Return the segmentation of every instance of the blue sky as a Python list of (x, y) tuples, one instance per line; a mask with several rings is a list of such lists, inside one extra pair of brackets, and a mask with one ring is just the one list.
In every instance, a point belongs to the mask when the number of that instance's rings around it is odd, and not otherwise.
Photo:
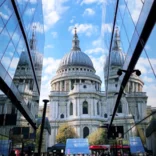
[[(43, 5), (45, 36), (44, 62), (42, 82), (40, 105), (43, 98), (48, 98), (50, 91), (50, 82), (56, 71), (58, 67), (60, 61), (66, 53), (70, 51), (71, 47), (72, 36), (75, 25), (77, 28), (77, 32), (79, 37), (81, 50), (90, 56), (93, 62), (94, 66), (96, 70), (96, 74), (100, 76), (102, 81), (104, 77), (103, 68), (108, 51), (112, 25), (114, 10), (114, 0), (49, 0), (42, 0)], [(121, 36), (121, 43), (123, 51), (127, 54), (129, 40), (131, 39), (134, 29), (134, 24), (136, 24), (142, 7), (143, 6), (141, 0), (126, 0), (129, 9), (132, 16), (131, 17), (126, 9), (125, 0), (120, 0), (119, 8), (121, 13), (117, 17), (117, 25), (119, 28)], [(145, 84), (144, 88), (150, 98), (149, 97), (148, 105), (154, 106), (155, 100), (153, 91), (156, 91), (156, 85), (153, 85), (156, 81), (153, 76), (152, 72), (147, 59), (143, 53), (137, 65), (137, 66), (142, 72), (142, 79), (144, 80)], [(156, 58), (153, 53), (153, 49), (155, 48), (153, 37), (151, 37), (146, 46), (151, 62), (156, 69)], [(104, 82), (102, 85), (102, 90), (104, 90)], [(154, 30), (152, 34), (154, 36), (156, 30)], [(150, 85), (152, 88), (152, 92), (149, 88)]]

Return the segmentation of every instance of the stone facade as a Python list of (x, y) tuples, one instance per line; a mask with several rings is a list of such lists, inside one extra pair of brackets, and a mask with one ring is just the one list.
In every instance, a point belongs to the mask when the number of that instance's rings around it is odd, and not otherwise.
[[(107, 98), (105, 92), (101, 91), (101, 81), (94, 68), (90, 58), (85, 56), (87, 55), (80, 51), (79, 42), (78, 37), (76, 32), (75, 32), (72, 43), (72, 48), (70, 52), (63, 58), (57, 71), (56, 76), (52, 78), (51, 85), (51, 91), (49, 96), (50, 100), (49, 111), (49, 118), (51, 126), (51, 131), (50, 146), (56, 143), (56, 138), (57, 132), (59, 127), (61, 123), (67, 122), (74, 127), (79, 137), (83, 138), (93, 132), (98, 128), (100, 124), (109, 124), (114, 107), (116, 88), (119, 80), (119, 76), (117, 74), (118, 69), (121, 68), (124, 62), (125, 56), (121, 49), (120, 44), (120, 37), (117, 29), (114, 38), (114, 46), (112, 52), (109, 70), (110, 70), (109, 78), (107, 78), (108, 58), (107, 59), (105, 67), (105, 85), (108, 81), (108, 87)], [(134, 120), (138, 121), (146, 116), (146, 107), (147, 97), (145, 92), (142, 92), (143, 84), (142, 80), (133, 72), (125, 89), (125, 93), (122, 97), (120, 103), (115, 119), (113, 123), (116, 126), (123, 126), (123, 131), (125, 132), (134, 124)], [(130, 131), (123, 137), (127, 139), (133, 135), (133, 131)], [(146, 128), (143, 126), (144, 130)]]

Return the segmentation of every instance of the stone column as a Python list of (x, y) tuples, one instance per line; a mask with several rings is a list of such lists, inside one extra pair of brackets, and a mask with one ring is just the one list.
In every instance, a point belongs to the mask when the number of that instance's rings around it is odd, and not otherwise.
[(127, 92), (129, 92), (129, 85), (130, 85), (128, 81), (127, 86)]
[(60, 83), (60, 87), (59, 91), (62, 91), (62, 81), (58, 82)]
[(68, 91), (66, 89), (66, 79), (64, 82), (64, 91)]
[(91, 114), (89, 115), (93, 116), (93, 110), (94, 112), (93, 107), (93, 98), (91, 98), (90, 102), (91, 100), (91, 105), (90, 110), (91, 108)]
[(72, 101), (73, 105), (73, 116), (76, 116), (76, 100), (75, 99)]
[(54, 103), (51, 99), (50, 106), (50, 115), (51, 119), (54, 119)]
[(57, 100), (55, 104), (56, 108), (55, 113), (55, 118), (58, 118), (58, 101)]
[(94, 110), (95, 114), (94, 114), (96, 117), (97, 113), (97, 101), (98, 100), (94, 99), (94, 108), (95, 112)]
[(99, 105), (99, 112), (100, 114), (98, 115), (102, 116), (102, 104), (100, 100)]
[(136, 83), (136, 92), (138, 92), (138, 85), (140, 84)]
[(76, 115), (75, 113), (76, 117), (78, 115), (78, 111), (77, 100), (77, 96), (75, 99), (76, 111)]
[(78, 98), (77, 101), (77, 114), (79, 118), (80, 115), (80, 98)]
[(67, 104), (67, 117), (69, 117), (69, 110), (70, 100)]
[(69, 92), (71, 89), (71, 80), (69, 80)]
[(132, 82), (132, 92), (135, 92), (134, 87), (134, 82)]

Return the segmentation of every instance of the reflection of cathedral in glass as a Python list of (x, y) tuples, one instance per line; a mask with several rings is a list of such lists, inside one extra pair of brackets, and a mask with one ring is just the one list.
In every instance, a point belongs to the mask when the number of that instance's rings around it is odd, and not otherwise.
[[(101, 81), (99, 76), (95, 74), (96, 72), (94, 68), (93, 64), (89, 56), (82, 52), (79, 46), (79, 41), (78, 36), (76, 30), (73, 38), (71, 51), (64, 56), (61, 61), (56, 74), (53, 78), (51, 82), (50, 105), (50, 110), (49, 117), (51, 124), (51, 133), (50, 146), (56, 143), (55, 137), (58, 131), (59, 125), (65, 122), (74, 127), (77, 133), (80, 138), (84, 138), (94, 131), (98, 128), (100, 124), (109, 124), (113, 112), (114, 106), (114, 96), (119, 79), (117, 73), (118, 69), (122, 67), (125, 59), (125, 55), (122, 51), (120, 44), (120, 37), (118, 29), (116, 29), (114, 37), (114, 42), (113, 46), (110, 60), (110, 64), (108, 64), (108, 57), (105, 65), (105, 83), (109, 82), (108, 83), (108, 88), (107, 101), (106, 98), (105, 92), (101, 91)], [(146, 102), (147, 98), (146, 93), (142, 92), (143, 84), (142, 80), (135, 74), (136, 73), (132, 74), (128, 83), (125, 89), (126, 95), (122, 96), (113, 124), (118, 125), (117, 132), (117, 136), (122, 135), (126, 139), (134, 134), (131, 130), (125, 137), (122, 133), (129, 129), (134, 122), (133, 116), (135, 116), (135, 120), (138, 121), (146, 116)], [(108, 65), (110, 72), (108, 80), (107, 75)], [(145, 130), (144, 124), (141, 128)], [(137, 113), (139, 114), (139, 118), (137, 118)]]
[[(35, 116), (33, 117), (37, 117), (39, 104), (39, 95), (37, 89), (37, 87), (34, 82), (35, 80), (31, 71), (32, 71), (30, 64), (30, 60), (28, 58), (28, 53), (27, 53), (24, 51), (22, 51), (20, 59), (16, 70), (15, 75), (13, 80), (19, 91), (23, 94), (24, 100), (26, 103), (28, 108), (32, 113)], [(37, 52), (36, 45), (35, 30), (33, 30), (32, 37), (30, 40), (30, 44), (31, 56), (34, 67), (34, 69), (36, 74), (37, 82), (40, 90), (41, 82), (42, 68), (43, 56), (41, 53)]]

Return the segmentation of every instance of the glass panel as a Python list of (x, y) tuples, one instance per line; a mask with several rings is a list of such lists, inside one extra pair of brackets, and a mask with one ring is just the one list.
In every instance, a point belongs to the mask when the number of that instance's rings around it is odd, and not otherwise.
[(24, 0), (15, 0), (18, 7), (18, 9), (20, 13), (20, 15), (22, 15), (28, 3), (28, 1)]
[(12, 4), (11, 6), (10, 0), (6, 0), (0, 8), (0, 15), (2, 18), (5, 24), (6, 22), (7, 24), (7, 22), (11, 15), (13, 11)]
[(0, 6), (3, 5), (3, 4), (5, 0), (1, 0), (0, 2)]
[(19, 60), (19, 56), (17, 52), (15, 51), (14, 55), (9, 68), (8, 71), (8, 72), (12, 79), (13, 79), (15, 73)]
[(9, 42), (10, 38), (8, 34), (8, 33), (5, 28), (4, 28), (0, 35), (0, 60), (1, 58), (2, 57)]
[(38, 3), (33, 4), (35, 3), (29, 2), (26, 8), (22, 17), (23, 19), (23, 23), (27, 34), (28, 32), (31, 27), (32, 19), (33, 19), (33, 15), (35, 12), (35, 7), (37, 6), (34, 6)]
[(4, 24), (0, 15), (0, 34), (2, 30), (3, 30)]
[(13, 13), (7, 23), (6, 27), (8, 31), (8, 32), (10, 35), (11, 36), (12, 36), (14, 32), (17, 25), (17, 20), (14, 13)]
[(23, 38), (24, 37), (21, 37), (19, 42), (18, 43), (16, 50), (19, 55), (19, 57), (24, 49), (25, 44)]
[(28, 38), (31, 39), (32, 37), (32, 32), (34, 29), (35, 33), (35, 36), (37, 41), (36, 42), (37, 51), (40, 53), (43, 53), (44, 49), (44, 31), (43, 20), (43, 16), (41, 12), (41, 6), (39, 5), (35, 12), (33, 19), (32, 23), (31, 21), (31, 26), (29, 31), (28, 34)]
[(21, 34), (21, 32), (19, 26), (17, 26), (15, 31), (12, 37), (12, 42), (13, 42), (15, 47), (16, 47), (19, 41)]
[(5, 68), (7, 70), (11, 62), (11, 60), (13, 56), (15, 49), (13, 44), (11, 43), (13, 42), (10, 42), (2, 58), (1, 62), (2, 64)]

